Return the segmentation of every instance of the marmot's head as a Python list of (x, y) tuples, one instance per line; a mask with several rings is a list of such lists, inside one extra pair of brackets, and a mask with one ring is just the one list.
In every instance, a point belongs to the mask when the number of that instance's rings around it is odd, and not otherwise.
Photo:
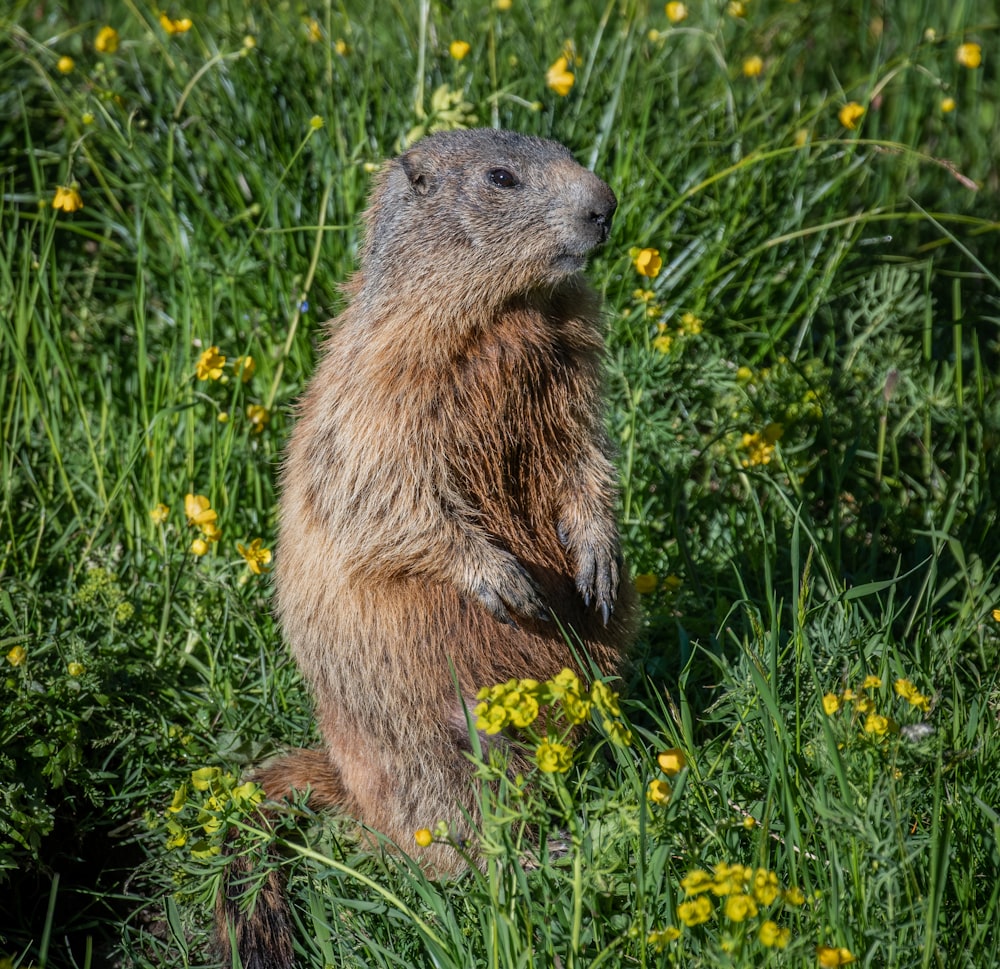
[(362, 283), (411, 291), (424, 285), (439, 288), (442, 296), (460, 299), (457, 289), (467, 284), (471, 298), (489, 303), (501, 301), (523, 292), (550, 287), (580, 271), (590, 250), (606, 241), (617, 202), (612, 190), (595, 175), (578, 164), (566, 148), (555, 142), (495, 129), (476, 129), (437, 133), (426, 138), (387, 165), (373, 192), (361, 265)]

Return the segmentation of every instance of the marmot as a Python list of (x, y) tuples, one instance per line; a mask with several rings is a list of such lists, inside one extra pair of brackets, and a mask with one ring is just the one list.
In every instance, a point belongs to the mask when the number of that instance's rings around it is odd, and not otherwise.
[[(255, 775), (271, 800), (309, 789), (311, 804), (343, 811), (410, 850), (415, 830), (478, 813), (470, 763), (466, 713), (480, 688), (516, 677), (549, 678), (577, 661), (559, 626), (572, 631), (601, 672), (620, 671), (633, 628), (634, 602), (622, 575), (616, 512), (616, 479), (603, 420), (601, 389), (601, 301), (580, 275), (588, 252), (606, 241), (617, 202), (612, 190), (556, 142), (485, 128), (432, 134), (383, 167), (371, 194), (358, 273), (345, 289), (350, 303), (330, 327), (315, 375), (303, 397), (282, 473), (280, 534), (276, 558), (277, 613), (294, 656), (314, 693), (323, 749), (292, 751)], [(252, 914), (239, 913), (239, 858), (218, 912), (223, 945), (232, 930), (245, 969), (292, 965), (290, 923), (279, 883), (263, 889)], [(430, 871), (445, 873), (461, 867), (456, 851), (434, 844), (419, 855)]]

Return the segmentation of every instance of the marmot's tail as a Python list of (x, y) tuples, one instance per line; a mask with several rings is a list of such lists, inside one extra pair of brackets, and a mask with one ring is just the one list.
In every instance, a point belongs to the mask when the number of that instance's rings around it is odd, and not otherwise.
[[(216, 905), (216, 943), (224, 966), (240, 966), (244, 969), (293, 969), (292, 921), (283, 878), (278, 868), (272, 866), (261, 882), (258, 852), (230, 855)], [(267, 800), (259, 808), (260, 819), (266, 825), (281, 809), (276, 803), (290, 796), (293, 791), (308, 792), (310, 807), (344, 809), (347, 801), (340, 780), (325, 751), (298, 749), (270, 762), (250, 777), (263, 788)], [(273, 846), (265, 851), (274, 853)]]

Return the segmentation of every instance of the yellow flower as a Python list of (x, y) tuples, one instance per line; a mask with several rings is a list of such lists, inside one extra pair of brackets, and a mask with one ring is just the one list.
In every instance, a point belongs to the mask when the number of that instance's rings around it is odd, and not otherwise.
[(349, 47), (345, 40), (338, 38), (334, 43), (334, 51), (340, 56), (345, 57), (349, 52)]
[(616, 717), (621, 715), (618, 693), (613, 690), (600, 680), (595, 680), (591, 687), (590, 694), (590, 699), (602, 713)]
[(763, 59), (757, 55), (752, 55), (744, 59), (742, 66), (742, 72), (745, 77), (752, 78), (757, 77), (763, 72), (764, 66)]
[(172, 20), (165, 12), (160, 14), (159, 21), (166, 33), (170, 35), (187, 32), (192, 28), (193, 24), (189, 18), (185, 18), (178, 20)]
[(959, 64), (969, 69), (974, 69), (980, 67), (982, 60), (982, 55), (981, 46), (977, 43), (967, 42), (960, 45), (956, 51), (956, 58)]
[(633, 257), (633, 261), (636, 271), (641, 275), (651, 278), (655, 278), (659, 273), (662, 267), (662, 260), (657, 249), (653, 248), (644, 248), (634, 253)]
[(95, 50), (100, 53), (104, 53), (111, 54), (117, 51), (119, 44), (119, 34), (112, 26), (104, 26), (99, 30), (94, 43)]
[(222, 533), (214, 521), (207, 521), (201, 525), (202, 536), (206, 541), (213, 542), (217, 542), (221, 537)]
[(883, 685), (880, 677), (873, 675), (867, 675), (862, 684), (862, 689), (879, 689)]
[(567, 691), (561, 698), (562, 710), (571, 724), (581, 724), (590, 716), (591, 705), (590, 697)]
[(830, 717), (840, 709), (840, 701), (836, 694), (832, 693), (828, 693), (823, 696), (822, 702), (824, 711)]
[(897, 694), (904, 699), (911, 705), (921, 709), (924, 713), (929, 712), (930, 706), (930, 698), (920, 693), (908, 679), (902, 678), (895, 681), (894, 685), (894, 689)]
[(251, 424), (252, 429), (255, 434), (260, 434), (264, 431), (270, 420), (270, 414), (268, 410), (261, 405), (250, 404), (247, 408), (247, 417)]
[(759, 940), (763, 946), (768, 947), (785, 948), (790, 940), (790, 930), (786, 927), (779, 927), (773, 920), (767, 920), (761, 924), (758, 936)]
[(875, 705), (874, 701), (867, 697), (859, 697), (855, 701), (855, 707), (859, 714), (868, 714), (874, 712), (875, 708)]
[(82, 198), (75, 185), (68, 188), (61, 186), (57, 186), (56, 192), (52, 202), (52, 207), (57, 210), (61, 210), (71, 213), (83, 208)]
[(549, 88), (559, 95), (564, 96), (568, 95), (575, 82), (575, 76), (569, 69), (569, 62), (566, 55), (561, 55), (549, 68), (546, 75), (546, 82)]
[(205, 767), (192, 772), (191, 777), (192, 786), (199, 791), (207, 791), (218, 781), (222, 778), (222, 772), (220, 767)]
[(23, 665), (27, 658), (27, 651), (22, 645), (16, 645), (7, 653), (6, 658), (9, 663), (15, 667)]
[(314, 18), (308, 22), (307, 27), (308, 38), (311, 43), (318, 43), (322, 38), (322, 31), (319, 22)]
[(414, 837), (416, 844), (421, 847), (428, 847), (433, 841), (433, 836), (431, 831), (426, 828), (421, 828), (415, 832)]
[(954, 98), (949, 96), (942, 99), (940, 103), (940, 108), (943, 113), (949, 113), (955, 110), (956, 106), (956, 102)]
[(535, 758), (540, 770), (546, 773), (566, 773), (572, 765), (572, 750), (567, 746), (558, 742), (548, 741), (543, 741), (536, 750)]
[(166, 848), (169, 850), (183, 846), (187, 840), (187, 835), (182, 826), (175, 821), (169, 820), (166, 826), (167, 831)]
[(159, 525), (166, 521), (169, 514), (169, 507), (163, 503), (159, 503), (149, 512), (150, 518), (154, 524)]
[(563, 668), (560, 672), (548, 682), (549, 688), (552, 694), (555, 699), (560, 699), (568, 694), (580, 694), (582, 690), (582, 686), (578, 676), (571, 668)]
[(507, 712), (509, 721), (512, 726), (519, 728), (527, 727), (535, 721), (539, 713), (539, 705), (537, 699), (530, 693), (515, 690), (507, 694), (503, 701), (503, 705)]
[(742, 364), (736, 371), (736, 378), (739, 383), (748, 383), (753, 377), (753, 372), (751, 368)]
[(238, 377), (244, 384), (250, 381), (254, 374), (256, 369), (256, 364), (252, 356), (238, 356), (233, 363), (233, 370), (234, 376)]
[(64, 55), (58, 59), (56, 67), (59, 72), (63, 74), (68, 74), (72, 72), (75, 66), (75, 62), (72, 57)]
[(667, 944), (676, 940), (681, 937), (681, 931), (674, 926), (670, 926), (663, 930), (655, 930), (650, 933), (647, 938), (647, 944), (658, 952), (662, 952)]
[(823, 969), (834, 969), (846, 965), (855, 961), (855, 958), (848, 949), (842, 947), (838, 948), (826, 946), (818, 946), (816, 952), (819, 966)]
[(226, 360), (225, 356), (219, 353), (219, 348), (214, 345), (202, 352), (196, 365), (196, 375), (198, 380), (218, 380), (222, 375)]
[(324, 125), (324, 119), (319, 115), (313, 115), (310, 120), (310, 129), (315, 131), (321, 129)]
[(864, 725), (865, 732), (881, 737), (888, 733), (891, 729), (892, 721), (884, 716), (872, 712), (867, 715)]
[(804, 894), (800, 888), (796, 886), (792, 886), (783, 893), (783, 902), (794, 907), (798, 907), (804, 904), (806, 899)]
[(460, 61), (469, 53), (471, 46), (468, 42), (461, 40), (455, 40), (450, 43), (449, 50), (450, 56), (455, 60)]
[(605, 719), (602, 722), (602, 727), (611, 742), (618, 746), (625, 747), (631, 746), (633, 739), (632, 733), (621, 721)]
[(243, 784), (236, 787), (230, 792), (233, 801), (238, 805), (243, 805), (253, 807), (260, 803), (264, 798), (264, 791), (259, 785), (252, 781), (248, 781)]
[(262, 538), (254, 538), (248, 548), (237, 542), (237, 550), (244, 559), (252, 572), (258, 575), (268, 571), (272, 555), (270, 550), (262, 547)]
[(994, 621), (1000, 623), (1000, 608), (992, 610), (991, 615)]
[(677, 913), (679, 920), (689, 927), (697, 925), (708, 921), (713, 911), (711, 900), (706, 895), (701, 895), (691, 900), (678, 904)]
[(508, 713), (506, 709), (498, 704), (492, 704), (483, 701), (475, 707), (474, 712), (476, 719), (475, 725), (477, 730), (481, 730), (490, 735), (496, 734), (506, 725), (508, 718)]
[(669, 776), (675, 776), (681, 772), (687, 765), (686, 757), (683, 751), (678, 748), (672, 748), (660, 753), (657, 757), (657, 762), (661, 770)]
[(759, 869), (754, 872), (751, 884), (754, 899), (763, 905), (771, 905), (779, 894), (779, 884), (777, 876), (774, 872), (763, 869)]
[(865, 112), (865, 108), (855, 101), (851, 101), (844, 105), (838, 112), (838, 118), (841, 124), (846, 128), (850, 130), (856, 130), (859, 122)]
[(686, 312), (681, 316), (680, 325), (681, 332), (690, 335), (696, 335), (702, 332), (703, 325), (703, 321), (691, 312)]
[(766, 430), (763, 434), (758, 432), (750, 433), (744, 433), (741, 440), (741, 447), (748, 452), (747, 457), (741, 459), (742, 466), (746, 468), (754, 466), (770, 464), (774, 450), (774, 442), (767, 440)]
[(679, 23), (688, 17), (688, 8), (683, 2), (667, 2), (665, 9), (667, 18), (673, 23)]
[(189, 548), (190, 553), (198, 557), (204, 556), (209, 551), (209, 543), (203, 538), (195, 538), (192, 542)]
[(187, 800), (187, 785), (185, 781), (174, 793), (171, 805), (166, 810), (171, 813), (179, 813), (185, 805)]
[(68, 663), (67, 669), (68, 675), (75, 678), (81, 676), (85, 673), (86, 669), (82, 663), (76, 661), (72, 661)]
[(667, 354), (670, 350), (673, 342), (673, 337), (669, 334), (665, 332), (660, 332), (651, 342), (652, 348), (663, 354)]
[(511, 9), (513, 4), (513, 0), (496, 0), (495, 5), (497, 10), (501, 12), (505, 12)]
[(756, 916), (758, 911), (757, 904), (751, 896), (744, 894), (731, 894), (727, 899), (724, 908), (726, 917), (735, 922), (742, 922), (747, 918)]
[(721, 862), (714, 866), (711, 890), (717, 896), (729, 895), (741, 893), (745, 884), (749, 882), (753, 871), (749, 868), (738, 864), (730, 864)]
[(635, 577), (634, 582), (634, 587), (637, 593), (641, 595), (647, 595), (653, 593), (657, 587), (658, 581), (656, 575), (649, 573), (643, 573)]
[(714, 883), (712, 876), (705, 871), (700, 869), (695, 869), (691, 871), (681, 880), (680, 885), (684, 890), (687, 895), (698, 895), (710, 889)]
[(664, 805), (669, 802), (672, 792), (670, 784), (662, 780), (651, 780), (647, 788), (647, 798), (652, 804)]
[(217, 518), (217, 512), (211, 508), (209, 500), (206, 496), (188, 493), (184, 500), (185, 513), (189, 525), (203, 526), (216, 523)]
[(746, 4), (740, 0), (732, 0), (727, 6), (727, 11), (728, 15), (734, 18), (743, 18), (746, 14)]

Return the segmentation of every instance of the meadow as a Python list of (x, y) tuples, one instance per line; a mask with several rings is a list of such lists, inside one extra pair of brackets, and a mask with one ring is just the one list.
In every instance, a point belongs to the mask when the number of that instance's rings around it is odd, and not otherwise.
[[(0, 13), (0, 823), (0, 967), (206, 966), (222, 836), (235, 827), (247, 852), (274, 838), (289, 885), (303, 967), (989, 967), (1000, 966), (1000, 26), (993, 0), (934, 2), (527, 0), (171, 4), (16, 1)], [(282, 746), (316, 743), (308, 696), (283, 646), (269, 607), (278, 464), (326, 322), (344, 303), (339, 287), (355, 268), (367, 187), (380, 162), (430, 130), (494, 124), (560, 140), (615, 188), (620, 203), (610, 242), (593, 257), (587, 274), (606, 298), (608, 423), (619, 454), (624, 549), (644, 612), (634, 665), (624, 682), (516, 684), (484, 693), (483, 719), (537, 747), (537, 770), (518, 779), (484, 758), (483, 867), (451, 881), (429, 882), (403, 852), (359, 847), (349, 825), (297, 806), (274, 834), (259, 830), (244, 772)], [(565, 724), (586, 718), (594, 731), (571, 745)], [(415, 840), (451, 837), (429, 817)]]

